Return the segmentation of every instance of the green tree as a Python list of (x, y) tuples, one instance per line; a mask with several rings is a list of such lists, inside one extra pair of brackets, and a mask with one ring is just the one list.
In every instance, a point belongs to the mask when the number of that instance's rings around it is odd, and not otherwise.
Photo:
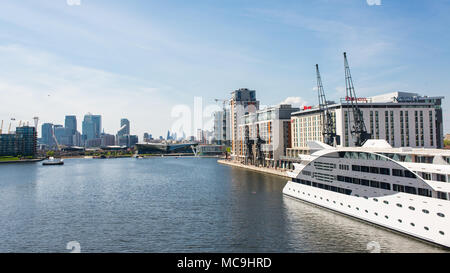
[(448, 139), (446, 140), (444, 140), (444, 146), (446, 146), (446, 147), (450, 146), (450, 140)]

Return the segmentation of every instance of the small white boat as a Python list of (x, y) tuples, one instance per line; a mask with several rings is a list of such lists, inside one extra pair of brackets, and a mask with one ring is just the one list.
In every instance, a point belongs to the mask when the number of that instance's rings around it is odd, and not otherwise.
[(51, 156), (48, 160), (43, 162), (42, 165), (46, 166), (57, 165), (64, 165), (64, 160), (62, 159), (56, 159), (52, 157)]

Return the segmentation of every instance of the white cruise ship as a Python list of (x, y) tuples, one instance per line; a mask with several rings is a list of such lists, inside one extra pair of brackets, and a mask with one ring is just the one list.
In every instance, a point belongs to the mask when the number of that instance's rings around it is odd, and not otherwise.
[(309, 143), (311, 155), (300, 155), (301, 163), (294, 163), (295, 169), (287, 174), (292, 178), (283, 189), (283, 193), (287, 196), (302, 200), (350, 216), (443, 246), (450, 248), (450, 150), (405, 148), (392, 148), (385, 140), (369, 140), (361, 147), (355, 147), (335, 148), (319, 142), (313, 142)]

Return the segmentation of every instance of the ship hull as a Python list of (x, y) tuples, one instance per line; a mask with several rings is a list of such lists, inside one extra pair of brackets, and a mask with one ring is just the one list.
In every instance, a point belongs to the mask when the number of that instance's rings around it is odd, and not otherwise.
[[(288, 181), (283, 190), (284, 195), (323, 207), (364, 221), (370, 223), (414, 237), (443, 247), (450, 248), (450, 222), (448, 218), (450, 211), (445, 211), (449, 204), (441, 204), (449, 201), (417, 196), (411, 198), (410, 194), (398, 193), (391, 195), (369, 198), (358, 197), (351, 195), (347, 195), (294, 182)], [(446, 216), (444, 217), (438, 216), (437, 211)], [(428, 211), (427, 215), (422, 211)]]

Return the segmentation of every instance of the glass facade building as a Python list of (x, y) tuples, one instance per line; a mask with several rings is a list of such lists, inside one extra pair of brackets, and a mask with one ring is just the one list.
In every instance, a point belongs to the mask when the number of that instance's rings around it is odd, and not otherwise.
[(0, 156), (35, 156), (37, 147), (37, 135), (35, 127), (24, 126), (16, 128), (15, 134), (0, 134)]

